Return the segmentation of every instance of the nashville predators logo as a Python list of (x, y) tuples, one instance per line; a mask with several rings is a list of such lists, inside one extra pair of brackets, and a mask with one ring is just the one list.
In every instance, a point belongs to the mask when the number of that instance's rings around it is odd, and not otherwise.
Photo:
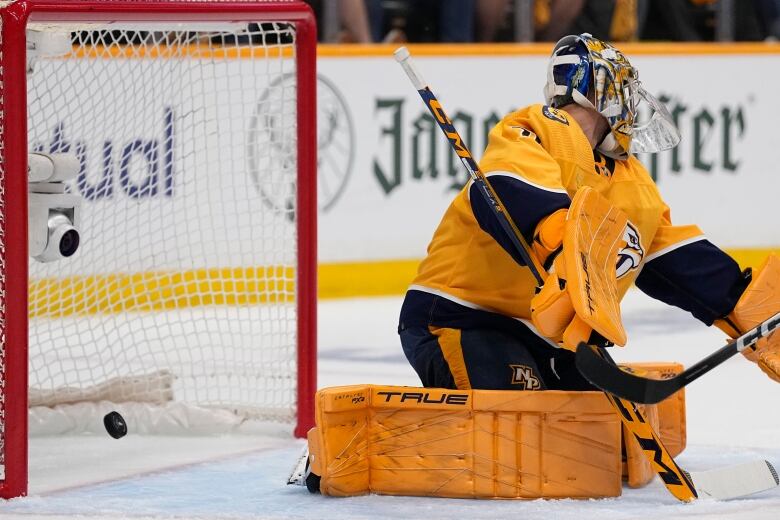
[(625, 245), (618, 251), (618, 256), (616, 266), (616, 273), (618, 278), (639, 267), (643, 259), (645, 253), (641, 243), (641, 239), (638, 231), (629, 221), (624, 231), (623, 240)]
[(565, 115), (556, 109), (545, 105), (542, 108), (542, 112), (545, 117), (554, 121), (567, 125), (570, 125)]
[(537, 377), (535, 376), (532, 368), (524, 365), (510, 365), (510, 369), (512, 370), (512, 377), (511, 384), (515, 385), (519, 385), (525, 390), (541, 390), (541, 383)]

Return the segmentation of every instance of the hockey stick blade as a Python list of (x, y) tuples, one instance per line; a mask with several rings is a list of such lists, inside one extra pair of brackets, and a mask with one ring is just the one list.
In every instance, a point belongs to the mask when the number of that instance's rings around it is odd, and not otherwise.
[(603, 357), (598, 347), (593, 347), (583, 343), (579, 343), (576, 354), (576, 365), (581, 374), (595, 386), (612, 394), (636, 403), (653, 404), (662, 401), (677, 391), (759, 340), (769, 335), (780, 326), (780, 312), (773, 316), (690, 367), (676, 376), (662, 380), (645, 378), (629, 373)]
[(778, 487), (780, 480), (774, 467), (767, 460), (757, 460), (751, 462), (699, 472), (690, 472), (689, 475), (700, 497), (708, 496), (718, 500), (726, 500), (743, 497)]

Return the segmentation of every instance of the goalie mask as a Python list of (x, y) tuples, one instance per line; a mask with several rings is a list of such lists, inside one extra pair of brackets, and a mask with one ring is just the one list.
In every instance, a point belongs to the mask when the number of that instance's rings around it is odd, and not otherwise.
[[(643, 88), (638, 78), (638, 72), (621, 52), (611, 45), (584, 33), (578, 36), (572, 35), (562, 38), (555, 46), (549, 62), (547, 83), (544, 89), (545, 102), (554, 107), (560, 107), (573, 102), (581, 106), (593, 108), (606, 118), (611, 130), (597, 147), (600, 152), (615, 159), (624, 160), (632, 153), (656, 152), (672, 148), (680, 142), (680, 134), (665, 106)], [(638, 107), (643, 100), (653, 113), (647, 122), (637, 122)]]

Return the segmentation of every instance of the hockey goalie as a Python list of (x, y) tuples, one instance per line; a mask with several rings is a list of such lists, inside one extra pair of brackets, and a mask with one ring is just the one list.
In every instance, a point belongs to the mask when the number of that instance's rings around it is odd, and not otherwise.
[[(483, 498), (600, 497), (620, 495), (623, 477), (632, 486), (642, 485), (665, 469), (622, 429), (619, 415), (632, 413), (627, 408), (615, 407), (576, 370), (574, 351), (581, 342), (596, 346), (626, 345), (627, 337), (621, 321), (620, 300), (632, 284), (650, 296), (688, 312), (707, 326), (715, 325), (734, 338), (780, 311), (780, 258), (771, 255), (759, 269), (742, 271), (734, 260), (709, 241), (696, 225), (677, 225), (648, 172), (633, 154), (671, 149), (679, 143), (680, 135), (664, 106), (643, 88), (636, 69), (618, 49), (587, 34), (566, 36), (556, 44), (549, 61), (544, 104), (531, 105), (506, 115), (491, 131), (479, 168), (486, 181), (470, 181), (448, 207), (403, 302), (398, 329), (404, 354), (422, 382), (423, 389), (367, 386), (326, 389), (317, 395), (317, 427), (309, 434), (311, 472), (321, 479), (316, 485), (324, 494), (341, 496), (366, 492)], [(680, 392), (659, 404), (636, 410), (640, 422), (650, 421), (673, 457), (685, 447), (685, 396)], [(760, 340), (746, 355), (770, 378), (780, 382), (780, 334)], [(632, 367), (658, 377), (681, 371), (679, 364)], [(511, 221), (528, 246), (527, 257), (521, 255), (501, 219)], [(542, 285), (529, 267), (528, 257), (544, 271)], [(429, 102), (433, 115), (444, 125), (449, 120)], [(498, 219), (490, 197), (501, 200)], [(638, 121), (640, 106), (653, 115)], [(487, 184), (495, 195), (483, 196)]]

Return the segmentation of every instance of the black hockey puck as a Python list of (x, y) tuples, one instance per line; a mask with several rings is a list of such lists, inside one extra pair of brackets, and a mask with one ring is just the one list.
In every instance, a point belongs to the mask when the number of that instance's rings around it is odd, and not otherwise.
[(109, 435), (115, 439), (119, 439), (127, 434), (127, 425), (123, 417), (117, 411), (112, 411), (104, 416), (104, 425)]

